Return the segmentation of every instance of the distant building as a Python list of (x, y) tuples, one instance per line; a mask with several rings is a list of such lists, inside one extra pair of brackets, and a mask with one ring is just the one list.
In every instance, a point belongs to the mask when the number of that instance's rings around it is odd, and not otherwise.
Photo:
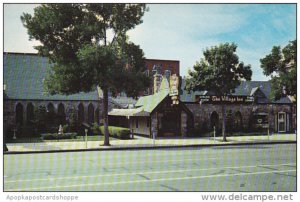
[[(166, 77), (169, 81), (170, 76), (174, 74), (175, 74), (178, 76), (180, 76), (180, 62), (176, 60), (168, 60), (150, 59), (145, 59), (145, 63), (146, 69), (145, 74), (153, 78), (152, 79), (151, 87), (145, 91), (143, 95), (150, 95), (154, 93), (155, 91), (154, 79), (158, 86), (160, 85), (160, 81), (161, 83), (163, 77)], [(155, 78), (154, 75), (157, 75)]]

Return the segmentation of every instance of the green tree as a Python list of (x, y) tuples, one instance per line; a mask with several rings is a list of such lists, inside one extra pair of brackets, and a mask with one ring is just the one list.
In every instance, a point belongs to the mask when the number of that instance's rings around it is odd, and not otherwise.
[(83, 91), (87, 92), (100, 87), (103, 92), (103, 105), (105, 136), (104, 145), (109, 145), (108, 122), (108, 92), (112, 92), (114, 96), (118, 92), (124, 91), (130, 96), (137, 97), (141, 90), (147, 88), (150, 83), (149, 79), (143, 74), (145, 66), (143, 63), (144, 55), (140, 47), (128, 41), (127, 32), (142, 22), (142, 17), (147, 10), (146, 4), (44, 4), (34, 9), (34, 15), (24, 14), (21, 17), (23, 24), (28, 30), (29, 38), (39, 40), (42, 45), (35, 47), (39, 53), (50, 58), (54, 64), (44, 82), (46, 90), (52, 94), (60, 93), (65, 94), (70, 94)]
[(277, 100), (287, 95), (296, 97), (297, 89), (297, 40), (288, 42), (290, 43), (282, 49), (280, 46), (275, 46), (272, 48), (271, 53), (265, 56), (264, 58), (260, 59), (261, 64), (261, 68), (262, 68), (265, 75), (271, 76), (272, 96), (275, 100)]
[(75, 107), (71, 106), (73, 107), (67, 108), (67, 115), (66, 120), (67, 118), (67, 124), (69, 124), (70, 128), (71, 133), (72, 132), (76, 131), (77, 123), (78, 118), (77, 115)]
[[(225, 96), (229, 95), (234, 92), (234, 89), (240, 84), (242, 80), (251, 80), (252, 72), (250, 65), (244, 65), (244, 63), (239, 61), (239, 59), (236, 53), (237, 45), (233, 43), (232, 44), (226, 43), (211, 47), (210, 49), (206, 49), (203, 53), (204, 57), (198, 63), (198, 60), (194, 66), (194, 71), (189, 71), (189, 77), (187, 80), (185, 88), (190, 91), (193, 90), (206, 90), (211, 92), (218, 96)], [(226, 105), (222, 103), (222, 129), (223, 141), (226, 141), (226, 135), (225, 131), (226, 127)]]

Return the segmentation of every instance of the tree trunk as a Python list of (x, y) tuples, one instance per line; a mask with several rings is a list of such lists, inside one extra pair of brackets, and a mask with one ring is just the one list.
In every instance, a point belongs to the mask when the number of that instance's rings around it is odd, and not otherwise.
[(104, 123), (104, 146), (110, 146), (109, 139), (108, 122), (108, 91), (105, 87), (105, 89), (103, 89), (103, 107)]
[(3, 138), (3, 151), (6, 151), (4, 152), (8, 151), (8, 149), (6, 143), (6, 139), (7, 133), (6, 124), (8, 123), (5, 122), (3, 126), (4, 130), (2, 131), (4, 131)]
[(222, 118), (223, 116), (222, 121), (222, 130), (223, 142), (226, 142), (227, 141), (226, 136), (226, 132), (225, 134), (226, 130), (226, 105), (224, 104), (222, 104)]

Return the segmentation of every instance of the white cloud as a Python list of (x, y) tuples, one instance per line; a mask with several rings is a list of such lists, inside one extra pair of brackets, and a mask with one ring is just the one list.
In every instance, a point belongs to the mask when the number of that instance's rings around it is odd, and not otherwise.
[[(251, 64), (253, 71), (253, 80), (266, 80), (260, 68), (259, 59), (270, 52), (272, 46), (277, 45), (285, 46), (289, 40), (296, 38), (296, 6), (292, 7), (292, 12), (286, 12), (290, 9), (278, 4), (190, 4), (149, 4), (150, 11), (145, 13), (142, 24), (129, 32), (130, 40), (140, 45), (144, 51), (147, 58), (180, 60), (181, 75), (186, 75), (188, 67), (192, 68), (196, 61), (203, 57), (203, 49), (225, 42), (234, 42), (238, 44), (238, 54), (241, 60), (246, 64)], [(24, 12), (28, 12), (33, 13), (34, 4), (12, 4), (4, 6), (4, 51), (25, 52), (35, 52), (32, 46), (37, 44), (37, 42), (29, 42), (27, 33), (20, 20), (20, 15)]]
[(242, 17), (238, 17), (238, 13), (231, 12), (232, 8), (227, 10), (223, 7), (216, 5), (150, 5), (150, 12), (145, 14), (144, 19), (144, 23), (138, 26), (133, 30), (129, 32), (130, 39), (134, 42), (141, 45), (141, 47), (144, 51), (147, 58), (168, 59), (180, 60), (181, 75), (187, 75), (188, 68), (192, 68), (196, 61), (203, 57), (203, 52), (206, 48), (224, 42), (214, 36), (223, 33), (232, 32), (242, 25), (242, 24), (245, 19)]
[(33, 9), (38, 5), (36, 4), (4, 4), (4, 16), (3, 14), (4, 20), (4, 28), (3, 32), (4, 34), (4, 51), (9, 52), (19, 52), (34, 53), (38, 52), (32, 47), (41, 44), (37, 41), (33, 41), (35, 40), (29, 41), (29, 37), (27, 31), (24, 27), (21, 21), (20, 16), (24, 13), (28, 13), (33, 14)]

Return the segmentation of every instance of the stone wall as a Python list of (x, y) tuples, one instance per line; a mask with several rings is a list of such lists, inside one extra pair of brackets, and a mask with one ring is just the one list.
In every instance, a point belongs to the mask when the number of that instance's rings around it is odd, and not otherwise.
[[(277, 132), (277, 125), (276, 127), (277, 116), (279, 112), (285, 112), (289, 118), (290, 126), (288, 132), (293, 132), (296, 128), (296, 121), (295, 106), (284, 104), (258, 104), (254, 105), (238, 104), (232, 104), (230, 105), (226, 105), (226, 112), (229, 113), (231, 112), (233, 116), (237, 115), (239, 113), (241, 114), (242, 124), (243, 129), (249, 129), (249, 124), (250, 118), (253, 113), (261, 113), (261, 112), (269, 114), (269, 118), (270, 130)], [(208, 130), (212, 130), (211, 116), (213, 112), (217, 112), (219, 119), (219, 129), (222, 125), (222, 105), (205, 104), (185, 103), (186, 106), (193, 112), (194, 116), (194, 128), (201, 128), (206, 125)]]
[[(88, 122), (88, 108), (89, 106), (93, 106), (94, 112), (93, 116), (94, 120), (95, 123), (97, 119), (96, 109), (97, 110), (98, 108), (99, 112), (99, 118), (101, 121), (102, 115), (102, 105), (103, 104), (98, 101), (53, 101), (45, 100), (47, 101), (41, 100), (4, 100), (4, 122), (5, 126), (9, 128), (17, 126), (16, 125), (16, 108), (18, 104), (22, 104), (21, 105), (23, 109), (23, 126), (26, 126), (27, 120), (26, 121), (27, 115), (27, 107), (30, 103), (34, 106), (34, 110), (36, 110), (39, 106), (43, 106), (47, 107), (50, 103), (54, 106), (54, 112), (57, 113), (58, 111), (58, 107), (61, 103), (64, 107), (64, 111), (66, 115), (67, 118), (68, 116), (67, 112), (68, 113), (70, 108), (74, 107), (76, 111), (76, 115), (78, 112), (78, 107), (81, 103), (82, 104), (84, 108), (84, 122)], [(113, 108), (119, 108), (115, 104), (109, 103), (109, 111)]]

